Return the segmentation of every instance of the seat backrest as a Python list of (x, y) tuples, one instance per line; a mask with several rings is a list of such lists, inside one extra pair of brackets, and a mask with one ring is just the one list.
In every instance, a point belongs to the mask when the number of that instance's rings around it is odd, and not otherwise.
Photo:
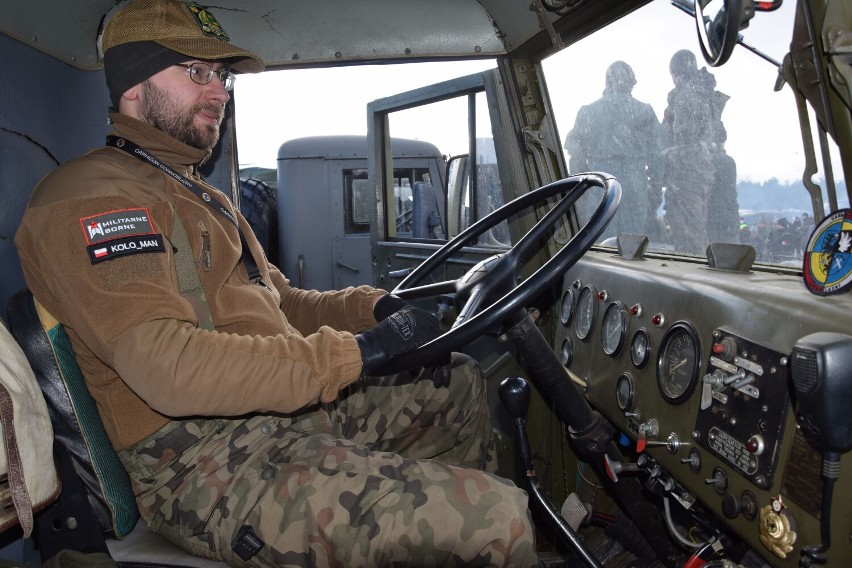
[(98, 413), (95, 403), (86, 386), (76, 360), (70, 340), (62, 325), (34, 299), (28, 289), (15, 292), (9, 301), (8, 312), (10, 330), (27, 357), (38, 381), (47, 403), (56, 441), (63, 446), (83, 486), (97, 524), (105, 538), (121, 538), (132, 530), (139, 516), (129, 478), (112, 447)]
[(442, 238), (443, 232), (442, 221), (436, 192), (431, 184), (417, 181), (412, 186), (412, 232), (414, 238)]

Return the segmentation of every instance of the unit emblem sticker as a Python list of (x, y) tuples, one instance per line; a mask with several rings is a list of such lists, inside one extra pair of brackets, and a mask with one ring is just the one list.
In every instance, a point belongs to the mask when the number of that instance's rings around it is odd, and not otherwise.
[(815, 228), (811, 235), (805, 252), (803, 269), (805, 286), (814, 294), (825, 296), (845, 292), (852, 286), (852, 209), (841, 209), (825, 217)]
[(156, 234), (147, 208), (134, 208), (104, 212), (80, 219), (90, 261), (94, 264), (117, 257), (130, 254), (165, 251), (162, 235)]

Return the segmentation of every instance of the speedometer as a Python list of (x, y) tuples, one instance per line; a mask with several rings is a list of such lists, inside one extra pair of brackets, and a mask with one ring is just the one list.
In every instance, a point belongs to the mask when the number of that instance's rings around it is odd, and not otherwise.
[(668, 329), (662, 339), (657, 360), (657, 377), (659, 389), (664, 399), (673, 404), (679, 404), (683, 402), (691, 395), (695, 388), (699, 377), (701, 361), (700, 346), (697, 334), (693, 327), (685, 322), (677, 322)]
[(586, 286), (581, 290), (577, 304), (577, 314), (576, 333), (579, 340), (586, 341), (589, 337), (595, 322), (596, 309), (595, 300), (596, 302), (595, 294), (590, 286)]

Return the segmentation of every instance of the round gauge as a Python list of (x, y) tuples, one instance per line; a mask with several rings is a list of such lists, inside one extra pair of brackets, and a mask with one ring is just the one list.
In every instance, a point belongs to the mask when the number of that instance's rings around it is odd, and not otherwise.
[(607, 308), (602, 319), (601, 330), (601, 338), (603, 350), (608, 356), (614, 356), (619, 353), (625, 342), (627, 327), (627, 313), (622, 303), (617, 301), (610, 304)]
[(633, 409), (635, 394), (634, 384), (632, 378), (626, 373), (618, 376), (616, 387), (616, 402), (619, 409), (623, 412), (629, 411)]
[(574, 300), (574, 289), (570, 287), (565, 290), (565, 291), (562, 297), (560, 312), (560, 319), (562, 324), (567, 327), (571, 322), (574, 306), (573, 304)]
[(644, 329), (640, 329), (633, 335), (630, 348), (631, 360), (634, 366), (639, 369), (644, 368), (650, 356), (650, 339), (646, 330)]
[(589, 337), (595, 322), (596, 302), (595, 294), (591, 287), (586, 286), (580, 292), (577, 304), (577, 314), (576, 333), (578, 338), (582, 341), (586, 341)]
[(685, 401), (692, 393), (696, 386), (699, 376), (701, 361), (700, 346), (696, 332), (690, 324), (683, 322), (677, 322), (668, 329), (662, 339), (657, 360), (657, 378), (660, 391), (663, 397), (672, 404), (679, 404)]
[(572, 341), (570, 337), (566, 337), (563, 341), (561, 347), (560, 354), (560, 358), (563, 365), (569, 367), (573, 357), (573, 345)]

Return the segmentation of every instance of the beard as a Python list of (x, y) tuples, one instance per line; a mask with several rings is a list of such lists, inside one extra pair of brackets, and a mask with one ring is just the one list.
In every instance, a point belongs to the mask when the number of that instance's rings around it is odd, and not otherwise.
[[(144, 120), (149, 124), (185, 144), (199, 149), (210, 150), (216, 145), (219, 139), (219, 125), (223, 116), (223, 110), (221, 106), (215, 103), (199, 103), (186, 110), (181, 108), (177, 100), (166, 90), (160, 88), (151, 81), (147, 80), (142, 83), (142, 93), (143, 97), (141, 113)], [(221, 118), (217, 124), (206, 123), (200, 126), (195, 125), (195, 115), (199, 112), (213, 113)]]

